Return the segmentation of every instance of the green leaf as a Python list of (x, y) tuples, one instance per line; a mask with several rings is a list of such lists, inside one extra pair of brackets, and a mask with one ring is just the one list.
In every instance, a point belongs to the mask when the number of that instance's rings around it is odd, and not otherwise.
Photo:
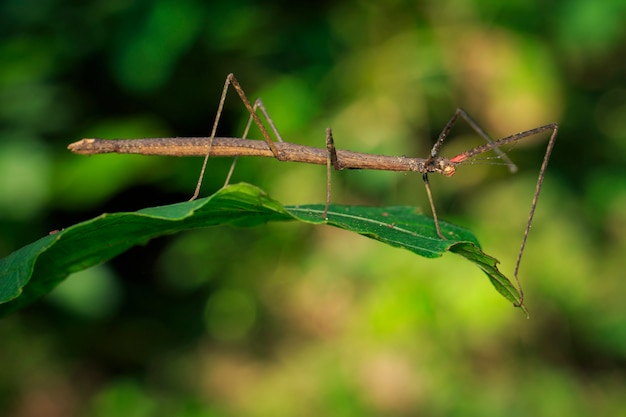
[(283, 206), (258, 188), (242, 182), (222, 189), (210, 197), (188, 202), (140, 210), (136, 212), (104, 214), (45, 237), (16, 251), (0, 261), (0, 315), (6, 314), (28, 304), (49, 292), (70, 274), (107, 261), (135, 245), (144, 244), (153, 238), (186, 230), (226, 224), (241, 227), (250, 227), (270, 221), (300, 221), (313, 224), (327, 224), (351, 231), (399, 248), (403, 248), (422, 256), (432, 258), (441, 256), (446, 251), (457, 253), (474, 263), (486, 273), (497, 291), (514, 304), (519, 304), (520, 293), (497, 268), (498, 261), (482, 252), (475, 237), (466, 229), (440, 221), (441, 230), (448, 239), (444, 240), (437, 236), (432, 218), (419, 214), (414, 207), (374, 207), (331, 205), (328, 214), (328, 221), (323, 218), (324, 205)]

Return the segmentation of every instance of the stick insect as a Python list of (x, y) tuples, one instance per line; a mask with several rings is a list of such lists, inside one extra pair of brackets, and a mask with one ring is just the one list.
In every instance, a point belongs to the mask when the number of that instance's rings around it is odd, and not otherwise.
[[(210, 137), (124, 139), (105, 140), (99, 139), (83, 139), (68, 146), (71, 151), (78, 154), (125, 153), (148, 155), (205, 156), (196, 187), (190, 201), (196, 199), (199, 195), (209, 157), (224, 156), (235, 157), (227, 176), (224, 186), (229, 183), (238, 157), (243, 156), (273, 157), (281, 161), (299, 162), (326, 165), (327, 183), (325, 209), (323, 215), (327, 221), (331, 195), (331, 170), (366, 169), (396, 171), (408, 171), (421, 173), (433, 217), (436, 233), (442, 239), (447, 239), (441, 232), (429, 182), (429, 174), (436, 173), (449, 177), (455, 174), (457, 166), (477, 155), (493, 150), (504, 162), (512, 173), (518, 169), (501, 150), (503, 146), (546, 131), (551, 133), (536, 184), (528, 219), (515, 265), (514, 275), (520, 294), (519, 307), (523, 304), (524, 296), (518, 274), (521, 261), (534, 215), (549, 159), (554, 146), (558, 130), (557, 123), (551, 123), (505, 137), (494, 141), (463, 109), (457, 108), (434, 144), (427, 158), (415, 158), (403, 156), (390, 156), (369, 154), (335, 149), (331, 128), (326, 129), (326, 149), (295, 144), (284, 141), (260, 99), (251, 104), (235, 76), (231, 73), (226, 77)], [(228, 90), (232, 85), (248, 111), (249, 117), (241, 138), (215, 137)], [(463, 152), (451, 158), (439, 156), (440, 149), (459, 118), (463, 119), (486, 143)], [(260, 130), (264, 140), (251, 140), (246, 137), (253, 121)], [(258, 114), (259, 110), (275, 136), (273, 140)]]

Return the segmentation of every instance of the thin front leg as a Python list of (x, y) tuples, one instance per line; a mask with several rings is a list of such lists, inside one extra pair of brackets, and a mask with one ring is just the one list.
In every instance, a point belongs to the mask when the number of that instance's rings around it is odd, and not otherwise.
[[(540, 128), (531, 130), (528, 135), (534, 135), (538, 129), (552, 129), (552, 133), (550, 137), (541, 167), (539, 173), (526, 227), (516, 262), (514, 272), (514, 276), (516, 280), (520, 294), (520, 302), (514, 305), (518, 307), (523, 305), (524, 295), (520, 281), (518, 277), (519, 268), (527, 240), (531, 227), (539, 196), (547, 167), (557, 135), (558, 129), (558, 124), (551, 124)], [(522, 132), (523, 135), (528, 132)]]
[(515, 306), (522, 306), (524, 299), (524, 295), (518, 275), (520, 265), (536, 208), (543, 181), (547, 167), (555, 142), (558, 130), (558, 126), (555, 122), (546, 125), (511, 135), (488, 144), (476, 147), (460, 154), (450, 159), (451, 163), (458, 164), (472, 157), (493, 149), (498, 146), (502, 146), (509, 143), (513, 143), (524, 138), (535, 135), (548, 130), (552, 131), (539, 173), (527, 223), (515, 266), (514, 274), (517, 284), (520, 296), (520, 300)]
[[(277, 148), (256, 112), (256, 102), (253, 108), (235, 76), (231, 73), (226, 78), (223, 89), (213, 127), (207, 148), (207, 152), (204, 159), (196, 188), (193, 195), (189, 201), (195, 200), (199, 194), (212, 146), (223, 108), (229, 85), (233, 86), (250, 114), (251, 118), (259, 128), (265, 140), (275, 157), (279, 160), (284, 160), (284, 156)], [(279, 134), (261, 103), (258, 107), (261, 108), (264, 115), (270, 124), (279, 141), (283, 142)], [(231, 165), (231, 170), (227, 178), (227, 183), (230, 178), (235, 165)], [(247, 125), (246, 132), (249, 128)], [(251, 123), (249, 120), (248, 126)]]

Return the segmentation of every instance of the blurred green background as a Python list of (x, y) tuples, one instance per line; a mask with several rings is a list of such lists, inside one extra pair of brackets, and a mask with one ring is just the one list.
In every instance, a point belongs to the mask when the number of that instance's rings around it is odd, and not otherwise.
[[(337, 229), (296, 224), (269, 224), (253, 229), (213, 228), (157, 239), (106, 264), (72, 276), (45, 299), (0, 321), (0, 411), (3, 416), (387, 416), (616, 415), (626, 407), (626, 320), (624, 266), (626, 219), (626, 4), (621, 0), (487, 1), (287, 2), (163, 0), (85, 2), (49, 0), (29, 2), (3, 1), (0, 12), (0, 257), (51, 232), (105, 212), (128, 211), (186, 200), (193, 191), (202, 159), (108, 155), (85, 157), (70, 154), (66, 145), (83, 137), (208, 136), (226, 74), (234, 72), (251, 98), (261, 96), (286, 141), (324, 147), (324, 127), (332, 126), (337, 148), (394, 155), (424, 156), (456, 107), (463, 107), (495, 138), (556, 121), (561, 126), (520, 273), (532, 318), (528, 320), (495, 292), (484, 274), (457, 255), (431, 261)], [(546, 142), (545, 134), (519, 144), (511, 155), (521, 170), (516, 176), (497, 166), (466, 166), (455, 177), (431, 179), (439, 216), (474, 230), (486, 252), (497, 257), (511, 275)], [(242, 159), (232, 181), (251, 181), (285, 204), (321, 203), (325, 195), (325, 168), (263, 159)], [(333, 174), (333, 202), (346, 204), (413, 205), (429, 209), (419, 175), (358, 171)], [(239, 136), (246, 120), (245, 110), (233, 93), (228, 100), (218, 134)], [(451, 156), (480, 142), (461, 122), (441, 153)], [(230, 160), (211, 160), (202, 195), (210, 195), (222, 185)]]

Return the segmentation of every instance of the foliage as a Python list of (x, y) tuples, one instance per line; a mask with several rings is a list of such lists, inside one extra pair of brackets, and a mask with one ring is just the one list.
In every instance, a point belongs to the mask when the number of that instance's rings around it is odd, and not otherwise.
[(189, 202), (141, 210), (135, 213), (104, 214), (94, 219), (57, 231), (17, 251), (0, 261), (0, 304), (10, 302), (0, 306), (0, 314), (5, 314), (27, 304), (49, 292), (70, 274), (107, 261), (131, 247), (159, 236), (196, 228), (225, 224), (247, 227), (270, 221), (298, 220), (315, 224), (325, 223), (361, 234), (388, 244), (406, 249), (425, 257), (437, 257), (447, 250), (458, 253), (475, 263), (486, 273), (498, 291), (513, 304), (520, 304), (519, 292), (497, 269), (496, 260), (481, 252), (474, 237), (463, 229), (443, 222), (442, 229), (449, 237), (447, 241), (433, 235), (434, 223), (428, 216), (417, 215), (412, 207), (395, 207), (383, 208), (333, 205), (329, 207), (327, 220), (323, 219), (324, 206), (314, 205), (283, 207), (256, 187), (244, 183), (222, 189), (211, 197)]
[[(148, 245), (134, 247), (103, 264), (70, 275), (45, 298), (0, 320), (0, 411), (2, 415), (165, 415), (169, 416), (350, 415), (506, 415), (620, 415), (626, 386), (626, 315), (623, 305), (626, 202), (626, 101), (623, 60), (625, 3), (621, 1), (556, 0), (551, 2), (473, 0), (370, 2), (282, 2), (167, 0), (125, 2), (7, 1), (0, 5), (0, 255), (7, 256), (48, 233), (106, 213), (135, 212), (141, 208), (187, 201), (197, 178), (200, 160), (118, 156), (79, 157), (66, 151), (67, 144), (83, 138), (203, 136), (209, 133), (225, 75), (233, 71), (250, 97), (261, 97), (285, 141), (323, 147), (325, 127), (332, 126), (337, 148), (393, 155), (425, 156), (456, 106), (464, 108), (494, 138), (555, 121), (561, 126), (519, 274), (532, 315), (528, 321), (484, 282), (484, 274), (455, 255), (434, 262), (333, 227), (314, 227), (302, 222), (272, 222), (244, 228), (217, 226), (156, 238)], [(439, 217), (472, 229), (485, 251), (502, 260), (503, 271), (514, 265), (544, 147), (540, 137), (517, 146), (510, 156), (521, 170), (513, 177), (495, 165), (467, 166), (450, 179), (431, 178)], [(333, 175), (333, 202), (354, 206), (429, 206), (416, 176), (373, 172), (340, 172)], [(254, 184), (285, 204), (300, 205), (323, 201), (325, 179), (321, 169), (267, 160), (240, 160), (234, 179)], [(229, 96), (218, 135), (240, 136), (247, 118), (241, 103)], [(459, 122), (441, 152), (451, 156), (481, 141)], [(220, 189), (230, 161), (210, 161), (205, 190)]]

